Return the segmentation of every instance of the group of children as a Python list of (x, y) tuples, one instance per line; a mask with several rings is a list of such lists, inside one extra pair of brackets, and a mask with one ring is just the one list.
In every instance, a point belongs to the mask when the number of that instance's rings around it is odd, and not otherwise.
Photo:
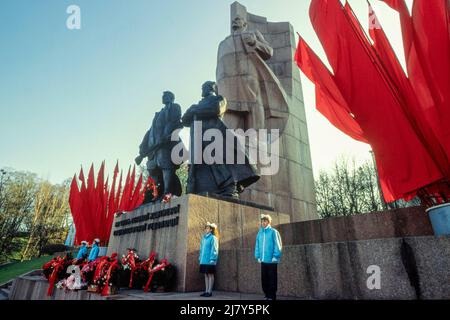
[[(277, 284), (277, 267), (282, 255), (282, 242), (279, 232), (271, 226), (272, 219), (270, 215), (261, 215), (261, 227), (256, 237), (255, 250), (254, 254), (257, 262), (261, 264), (261, 277), (262, 287), (266, 300), (276, 300)], [(211, 297), (214, 283), (214, 275), (216, 270), (216, 266), (219, 254), (219, 236), (216, 224), (208, 222), (205, 227), (205, 234), (202, 239), (200, 245), (199, 264), (200, 262), (200, 273), (205, 274), (205, 292), (200, 296), (205, 297)]]
[(100, 240), (98, 239), (94, 239), (93, 242), (91, 250), (88, 255), (88, 243), (87, 241), (83, 241), (81, 242), (81, 246), (76, 257), (77, 260), (81, 259), (83, 260), (87, 258), (89, 263), (90, 262), (96, 260), (99, 254), (99, 250), (100, 250), (99, 246)]

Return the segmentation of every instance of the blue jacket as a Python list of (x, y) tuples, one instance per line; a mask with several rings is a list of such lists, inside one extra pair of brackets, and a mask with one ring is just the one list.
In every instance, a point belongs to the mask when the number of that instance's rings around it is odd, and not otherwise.
[(99, 248), (97, 244), (95, 242), (92, 247), (91, 251), (88, 258), (88, 261), (92, 261), (96, 260), (99, 254)]
[(88, 255), (88, 250), (86, 246), (84, 245), (83, 245), (78, 252), (76, 259), (85, 259)]
[(219, 245), (217, 237), (210, 233), (208, 233), (202, 238), (200, 246), (199, 263), (203, 265), (216, 265), (218, 257), (219, 247)]
[(261, 228), (258, 233), (256, 238), (255, 251), (255, 258), (260, 261), (264, 263), (279, 263), (282, 253), (282, 243), (281, 238), (279, 232), (270, 226), (266, 228)]

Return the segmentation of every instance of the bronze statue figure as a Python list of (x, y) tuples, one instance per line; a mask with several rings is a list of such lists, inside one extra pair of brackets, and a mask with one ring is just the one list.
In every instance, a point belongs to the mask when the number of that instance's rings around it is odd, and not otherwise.
[[(231, 163), (226, 162), (227, 152), (233, 152), (233, 159), (238, 159), (236, 155), (238, 151), (246, 153), (244, 148), (240, 145), (235, 136), (233, 139), (233, 144), (225, 143), (226, 139), (227, 129), (226, 125), (222, 122), (222, 117), (226, 110), (226, 99), (217, 94), (217, 87), (215, 82), (207, 81), (202, 85), (202, 99), (198, 104), (191, 106), (183, 116), (182, 121), (183, 126), (191, 127), (191, 154), (196, 146), (192, 145), (198, 140), (194, 135), (192, 128), (196, 121), (201, 123), (201, 133), (202, 137), (207, 130), (212, 129), (217, 129), (223, 137), (223, 146), (221, 158), (217, 163), (207, 164), (205, 163), (197, 164), (190, 163), (187, 191), (191, 193), (199, 194), (204, 193), (208, 193), (237, 198), (239, 194), (248, 186), (256, 182), (259, 178), (254, 167), (250, 165), (247, 157), (245, 157), (245, 163), (241, 164)], [(200, 138), (202, 155), (204, 150), (214, 141), (205, 141)]]
[(160, 111), (155, 114), (151, 127), (145, 135), (139, 149), (139, 155), (135, 160), (139, 166), (143, 159), (147, 156), (147, 169), (150, 175), (154, 180), (158, 189), (158, 196), (154, 199), (149, 190), (145, 198), (144, 203), (152, 202), (161, 200), (166, 195), (171, 194), (176, 196), (180, 196), (182, 192), (181, 184), (179, 179), (176, 174), (179, 165), (173, 163), (171, 156), (172, 148), (179, 143), (182, 143), (180, 138), (174, 141), (171, 138), (173, 132), (178, 129), (182, 128), (181, 119), (181, 107), (175, 103), (175, 96), (172, 92), (164, 91), (162, 99), (164, 106)]

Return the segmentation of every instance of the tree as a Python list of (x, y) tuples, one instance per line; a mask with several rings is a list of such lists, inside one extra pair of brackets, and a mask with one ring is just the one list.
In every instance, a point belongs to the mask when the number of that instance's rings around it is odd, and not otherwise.
[(66, 235), (69, 224), (70, 209), (68, 200), (69, 196), (70, 185), (67, 181), (61, 185), (53, 185), (46, 181), (42, 181), (38, 185), (35, 197), (33, 215), (31, 223), (28, 228), (30, 231), (27, 244), (22, 254), (22, 260), (29, 259), (35, 256), (40, 256), (43, 248), (48, 244), (53, 243), (62, 243)]
[(187, 163), (183, 163), (177, 171), (176, 173), (180, 180), (180, 181), (182, 188), (182, 194), (186, 194), (186, 190), (188, 177), (189, 169), (188, 170), (188, 165)]
[(4, 261), (8, 259), (11, 254), (19, 249), (21, 245), (19, 237), (28, 231), (26, 227), (28, 221), (31, 219), (36, 188), (36, 175), (31, 173), (8, 170), (3, 169), (0, 182), (0, 261)]
[(51, 243), (62, 243), (66, 236), (68, 229), (70, 214), (68, 202), (69, 180), (60, 185), (54, 185), (46, 181), (42, 181), (33, 173), (1, 169), (0, 174), (0, 262), (7, 261), (12, 258), (28, 259), (40, 255), (43, 247)]
[[(332, 170), (328, 172), (321, 171), (316, 182), (316, 190), (318, 210), (322, 218), (351, 215), (360, 213), (380, 211), (386, 209), (384, 202), (381, 197), (379, 186), (377, 178), (377, 173), (372, 161), (367, 161), (358, 166), (353, 158), (351, 161), (346, 158), (342, 157), (335, 162)], [(419, 205), (421, 202), (416, 199), (412, 202), (398, 201), (387, 206), (390, 209), (398, 208), (415, 205)]]

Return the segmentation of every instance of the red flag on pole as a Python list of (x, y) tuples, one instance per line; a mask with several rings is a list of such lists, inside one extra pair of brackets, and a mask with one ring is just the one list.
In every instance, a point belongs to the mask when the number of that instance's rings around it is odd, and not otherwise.
[(316, 109), (320, 112), (337, 128), (351, 137), (362, 142), (368, 143), (359, 124), (355, 120), (348, 105), (336, 84), (333, 76), (319, 58), (306, 43), (299, 34), (299, 41), (297, 50), (295, 54), (295, 61), (304, 74), (315, 84), (316, 96)]
[(102, 244), (106, 245), (109, 239), (114, 216), (120, 206), (125, 211), (131, 211), (141, 203), (144, 197), (145, 188), (142, 188), (142, 174), (134, 187), (135, 175), (135, 167), (131, 172), (131, 167), (129, 168), (124, 190), (122, 194), (122, 171), (119, 180), (119, 186), (116, 192), (116, 186), (119, 168), (117, 161), (114, 171), (111, 189), (109, 189), (109, 176), (104, 182), (105, 168), (105, 164), (103, 161), (97, 176), (97, 182), (95, 183), (94, 165), (92, 164), (88, 175), (87, 188), (84, 179), (83, 168), (80, 172), (81, 188), (79, 190), (76, 178), (76, 174), (72, 180), (69, 198), (69, 202), (74, 222), (77, 232), (77, 237), (78, 241), (84, 240), (91, 241), (95, 238), (99, 238)]
[[(438, 124), (433, 121), (431, 117), (437, 118), (436, 108), (423, 108), (416, 93), (402, 68), (398, 59), (381, 25), (377, 22), (377, 27), (369, 26), (369, 33), (374, 42), (373, 49), (375, 53), (377, 61), (391, 89), (402, 107), (412, 126), (432, 157), (438, 167), (444, 176), (450, 178), (450, 171), (448, 155), (440, 142), (439, 133), (435, 128), (439, 128)], [(373, 9), (369, 3), (369, 15), (378, 20)], [(354, 17), (353, 13), (350, 8), (348, 13)], [(435, 123), (434, 125), (430, 125), (430, 123)]]
[(442, 175), (409, 121), (391, 89), (380, 72), (379, 67), (371, 54), (370, 46), (364, 43), (360, 32), (353, 25), (350, 18), (338, 0), (313, 0), (310, 9), (310, 15), (313, 26), (324, 48), (334, 72), (334, 80), (366, 138), (372, 146), (376, 159), (383, 191), (388, 202), (413, 195), (417, 189), (441, 179)]

